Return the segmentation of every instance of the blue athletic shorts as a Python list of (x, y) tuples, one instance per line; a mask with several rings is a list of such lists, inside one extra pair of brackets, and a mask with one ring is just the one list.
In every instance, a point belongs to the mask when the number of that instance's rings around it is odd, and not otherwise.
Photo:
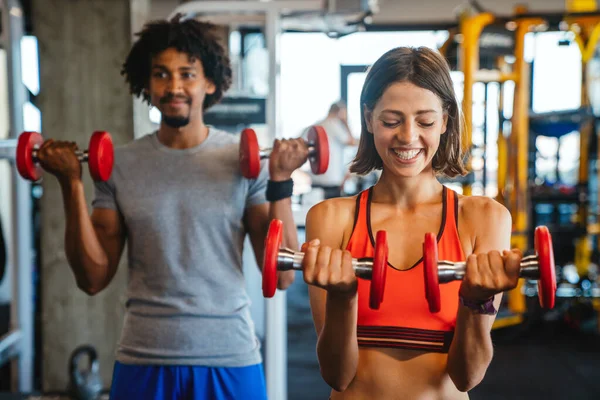
[(177, 400), (181, 399), (206, 400), (267, 400), (263, 365), (259, 364), (245, 367), (221, 368), (194, 366), (152, 366), (123, 364), (115, 361), (110, 396), (110, 400)]

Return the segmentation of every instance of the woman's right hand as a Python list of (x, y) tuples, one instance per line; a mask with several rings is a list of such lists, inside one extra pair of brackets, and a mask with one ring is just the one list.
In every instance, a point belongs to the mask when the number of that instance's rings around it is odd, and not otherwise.
[(74, 142), (56, 141), (52, 139), (47, 139), (37, 151), (37, 158), (40, 165), (44, 170), (56, 176), (59, 181), (64, 183), (79, 179), (81, 179), (82, 170), (81, 163), (78, 159), (75, 153), (77, 146)]
[(349, 297), (356, 296), (358, 283), (352, 264), (352, 257), (350, 252), (346, 250), (336, 249), (325, 246), (320, 246), (320, 240), (316, 239), (302, 245), (302, 251), (305, 253), (302, 264), (303, 270), (303, 276), (306, 283), (326, 290), (330, 293)]

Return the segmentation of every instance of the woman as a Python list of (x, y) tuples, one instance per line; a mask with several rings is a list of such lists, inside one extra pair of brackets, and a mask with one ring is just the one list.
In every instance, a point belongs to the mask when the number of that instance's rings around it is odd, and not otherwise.
[[(510, 247), (511, 217), (505, 207), (487, 197), (464, 197), (443, 186), (436, 177), (443, 175), (452, 177), (466, 173), (462, 164), (460, 115), (447, 63), (439, 54), (427, 48), (396, 48), (383, 55), (369, 70), (361, 95), (362, 129), (358, 152), (350, 170), (359, 174), (381, 169), (381, 178), (374, 186), (355, 197), (327, 200), (311, 208), (306, 220), (307, 240), (303, 264), (305, 281), (309, 284), (311, 307), (318, 337), (317, 350), (322, 376), (333, 389), (330, 399), (466, 399), (468, 391), (482, 381), (493, 354), (490, 332), (503, 292), (517, 286), (521, 255), (520, 251), (502, 251)], [(426, 232), (437, 232), (439, 259), (468, 262), (465, 280), (441, 285), (442, 312), (429, 313), (423, 281), (422, 244)], [(385, 296), (379, 310), (371, 310), (368, 305), (370, 281), (355, 278), (350, 259), (373, 256), (373, 232), (387, 230), (389, 254)]]

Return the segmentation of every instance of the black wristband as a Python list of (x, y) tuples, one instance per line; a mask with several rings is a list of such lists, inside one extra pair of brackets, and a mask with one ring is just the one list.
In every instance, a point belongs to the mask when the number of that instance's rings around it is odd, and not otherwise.
[(293, 193), (293, 181), (294, 180), (290, 179), (285, 181), (276, 181), (268, 180), (266, 193), (266, 197), (267, 201), (272, 202), (278, 201), (287, 198), (291, 197)]

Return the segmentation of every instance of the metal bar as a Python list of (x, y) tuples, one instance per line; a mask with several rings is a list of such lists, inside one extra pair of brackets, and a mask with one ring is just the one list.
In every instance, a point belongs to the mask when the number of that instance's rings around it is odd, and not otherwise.
[[(529, 232), (528, 216), (529, 212), (528, 162), (529, 142), (529, 66), (525, 58), (525, 37), (531, 26), (538, 24), (540, 21), (533, 19), (524, 19), (519, 21), (515, 36), (515, 61), (514, 68), (519, 77), (515, 83), (515, 90), (513, 108), (513, 120), (511, 136), (511, 140), (517, 153), (516, 164), (515, 207), (515, 231)], [(525, 250), (529, 247), (527, 237), (520, 238), (515, 234), (515, 246)]]
[(275, 2), (263, 1), (229, 1), (225, 2), (221, 1), (189, 1), (178, 6), (175, 9), (169, 16), (170, 18), (179, 13), (189, 15), (213, 13), (239, 14), (250, 13), (266, 13), (270, 11), (284, 12), (287, 10), (300, 11), (323, 10), (323, 2), (320, 0), (280, 0)]
[(506, 193), (506, 181), (508, 166), (507, 164), (508, 160), (508, 154), (507, 156), (508, 149), (504, 126), (505, 121), (504, 114), (504, 93), (505, 87), (503, 83), (499, 83), (499, 91), (497, 100), (498, 102), (498, 121), (497, 152), (498, 156), (497, 181), (497, 200), (506, 206), (510, 210), (511, 208), (505, 195)]
[(4, 365), (4, 363), (16, 356), (18, 353), (18, 348), (20, 344), (22, 337), (20, 330), (13, 330), (0, 337), (0, 366)]
[(6, 159), (11, 161), (15, 159), (15, 153), (17, 145), (17, 140), (15, 139), (8, 139), (4, 140), (0, 140), (0, 159)]
[[(479, 69), (479, 38), (484, 27), (490, 24), (494, 21), (494, 16), (488, 12), (474, 16), (462, 16), (460, 24), (464, 40), (460, 47), (459, 60), (460, 69), (464, 72), (464, 86), (462, 107), (465, 124), (464, 147), (468, 154), (471, 154), (472, 146), (472, 136), (473, 88), (476, 73)], [(470, 195), (472, 191), (471, 184), (467, 183), (463, 185), (463, 194)], [(472, 173), (470, 165), (468, 169)]]
[(489, 90), (488, 83), (486, 82), (482, 84), (484, 84), (484, 108), (483, 106), (484, 114), (484, 119), (482, 128), (483, 140), (483, 152), (482, 156), (483, 160), (483, 174), (482, 178), (483, 192), (484, 197), (487, 193), (487, 164), (488, 142), (488, 114), (489, 94)]
[[(287, 295), (285, 291), (278, 291), (274, 297), (266, 302), (265, 334), (266, 338), (265, 363), (265, 368), (267, 395), (269, 399), (287, 400), (287, 328), (286, 301)], [(270, 142), (280, 135), (280, 119), (278, 113), (278, 107), (280, 96), (280, 62), (279, 55), (280, 19), (279, 11), (274, 8), (269, 8), (266, 15), (265, 35), (266, 45), (269, 56), (268, 62), (269, 80), (269, 93), (266, 106), (266, 117)]]
[(474, 82), (480, 82), (484, 83), (495, 82), (505, 82), (511, 80), (516, 80), (516, 75), (509, 73), (505, 73), (499, 70), (479, 70), (474, 72)]
[[(13, 392), (32, 392), (33, 373), (33, 296), (32, 263), (33, 259), (32, 246), (32, 221), (31, 186), (30, 182), (20, 178), (17, 171), (13, 167), (13, 219), (14, 233), (12, 262), (13, 270), (13, 289), (11, 307), (11, 329), (18, 329), (22, 336), (18, 348), (18, 358), (12, 361), (11, 374), (11, 387)], [(6, 29), (4, 46), (7, 50), (9, 102), (10, 108), (10, 136), (16, 139), (19, 133), (24, 130), (23, 107), (26, 102), (26, 92), (22, 78), (21, 41), (24, 31), (23, 10), (19, 0), (3, 0), (3, 25)]]
[[(279, 249), (277, 260), (277, 271), (286, 271), (290, 270), (303, 271), (303, 267), (302, 264), (305, 256), (305, 252), (298, 252), (288, 248)], [(366, 258), (352, 258), (352, 266), (356, 276), (365, 279), (372, 280), (373, 262), (374, 262), (373, 258), (364, 257)]]

